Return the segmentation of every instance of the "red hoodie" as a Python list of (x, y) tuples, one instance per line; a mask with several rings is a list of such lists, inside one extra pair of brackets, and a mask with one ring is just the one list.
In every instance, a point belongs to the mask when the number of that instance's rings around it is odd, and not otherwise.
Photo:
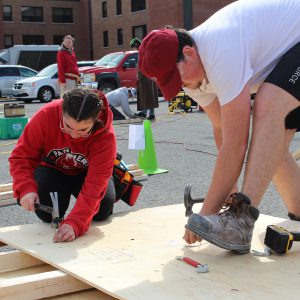
[(68, 51), (68, 50), (61, 47), (58, 52), (57, 55), (57, 60), (58, 72), (59, 82), (62, 83), (66, 83), (66, 78), (70, 79), (74, 79), (74, 77), (71, 77), (67, 75), (64, 74), (67, 73), (71, 73), (80, 76), (79, 73), (76, 56), (74, 50)]
[(112, 113), (108, 107), (108, 103), (105, 97), (103, 101), (106, 109), (99, 118), (102, 120), (105, 126), (93, 133), (87, 138), (72, 139), (70, 135), (63, 132), (60, 128), (60, 123), (62, 116), (62, 100), (57, 100), (43, 106), (31, 119), (25, 128), (9, 159), (10, 165), (10, 172), (13, 178), (13, 189), (15, 198), (20, 198), (26, 194), (32, 192), (37, 193), (37, 185), (34, 179), (34, 170), (39, 165), (47, 165), (67, 174), (73, 175), (88, 170), (84, 183), (73, 208), (69, 214), (63, 222), (72, 226), (77, 237), (87, 231), (94, 215), (98, 212), (101, 201), (105, 195), (109, 180), (112, 174), (114, 162), (116, 155), (116, 140), (114, 130), (112, 126)]

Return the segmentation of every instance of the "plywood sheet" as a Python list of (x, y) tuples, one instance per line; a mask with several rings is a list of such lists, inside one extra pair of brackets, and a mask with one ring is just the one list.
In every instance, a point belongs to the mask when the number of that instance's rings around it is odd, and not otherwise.
[[(141, 300), (159, 299), (168, 300), (219, 299), (294, 299), (296, 295), (300, 293), (300, 243), (294, 243), (293, 247), (289, 254), (284, 256), (256, 257), (249, 254), (240, 256), (205, 242), (195, 247), (187, 247), (182, 238), (185, 223), (184, 210), (183, 204), (139, 210), (135, 212), (115, 214), (108, 222), (94, 223), (87, 234), (70, 243), (52, 244), (53, 229), (47, 224), (35, 224), (0, 228), (0, 240), (38, 258), (110, 295), (114, 296), (120, 299)], [(272, 224), (278, 224), (292, 231), (300, 231), (300, 222), (295, 222), (273, 217), (261, 215), (256, 225), (253, 240), (253, 249), (262, 250), (266, 226)], [(210, 271), (205, 274), (196, 273), (192, 267), (174, 258), (179, 255), (184, 255), (209, 265)]]

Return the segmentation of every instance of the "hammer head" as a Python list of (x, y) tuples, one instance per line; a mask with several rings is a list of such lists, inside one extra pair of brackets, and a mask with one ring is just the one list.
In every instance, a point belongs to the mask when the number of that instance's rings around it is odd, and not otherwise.
[(51, 226), (53, 228), (58, 228), (59, 224), (63, 219), (59, 218), (60, 217), (56, 214), (58, 213), (54, 211), (53, 207), (47, 206), (36, 202), (35, 204), (34, 202), (35, 209), (38, 210), (46, 212), (52, 215), (52, 219)]
[(185, 216), (187, 217), (189, 216), (194, 212), (192, 211), (193, 201), (191, 197), (191, 189), (192, 185), (191, 184), (187, 184), (185, 187), (184, 194), (184, 203), (186, 211), (185, 212)]
[(187, 184), (185, 187), (184, 194), (184, 204), (186, 209), (185, 214), (186, 217), (190, 216), (193, 213), (192, 208), (194, 203), (202, 203), (204, 202), (204, 198), (199, 198), (193, 199), (191, 196), (191, 190), (192, 186), (191, 184)]

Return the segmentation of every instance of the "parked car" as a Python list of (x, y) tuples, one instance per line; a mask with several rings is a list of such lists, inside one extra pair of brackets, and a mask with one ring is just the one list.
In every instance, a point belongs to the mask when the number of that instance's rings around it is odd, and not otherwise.
[(124, 51), (122, 52), (118, 52), (110, 53), (101, 58), (94, 66), (90, 67), (85, 67), (79, 68), (79, 70), (83, 84), (89, 87), (89, 84), (94, 87), (94, 86), (105, 93), (109, 92), (119, 87), (136, 87), (137, 79), (137, 73), (138, 51)]
[[(29, 103), (38, 98), (42, 102), (47, 103), (60, 96), (60, 88), (58, 84), (58, 73), (57, 64), (53, 64), (48, 66), (35, 75), (36, 76), (15, 82), (13, 89), (13, 95), (16, 99), (24, 101), (25, 103)], [(94, 61), (82, 61), (78, 62), (79, 66), (85, 65), (83, 66), (94, 64)]]
[(38, 99), (42, 102), (49, 102), (60, 95), (60, 89), (58, 85), (58, 79), (57, 64), (53, 64), (48, 66), (35, 75), (36, 76), (21, 80), (14, 83), (13, 90), (13, 97), (19, 100), (22, 100), (26, 103), (31, 103), (34, 99)]
[(13, 94), (13, 86), (15, 81), (25, 78), (35, 76), (38, 72), (30, 68), (20, 65), (0, 65), (0, 97), (3, 96), (12, 96)]
[(78, 61), (77, 63), (78, 67), (92, 66), (96, 64), (97, 60), (90, 60), (88, 61)]

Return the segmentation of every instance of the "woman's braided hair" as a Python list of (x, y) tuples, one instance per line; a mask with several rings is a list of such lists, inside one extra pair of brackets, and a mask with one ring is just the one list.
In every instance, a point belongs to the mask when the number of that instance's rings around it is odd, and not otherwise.
[(62, 105), (63, 113), (66, 114), (74, 119), (78, 122), (85, 120), (92, 119), (95, 123), (93, 131), (104, 126), (102, 121), (98, 118), (99, 114), (105, 110), (103, 103), (104, 96), (101, 92), (87, 89), (76, 88), (63, 94), (63, 103)]

